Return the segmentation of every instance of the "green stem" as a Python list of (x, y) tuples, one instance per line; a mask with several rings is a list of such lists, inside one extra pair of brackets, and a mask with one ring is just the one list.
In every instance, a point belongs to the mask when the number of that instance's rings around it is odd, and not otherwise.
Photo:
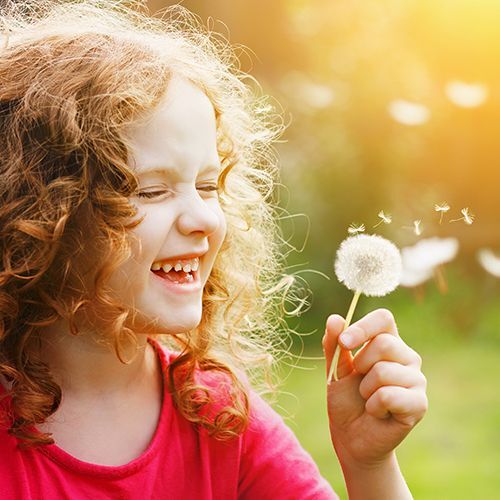
[[(337, 346), (333, 357), (328, 376), (327, 381), (328, 385), (331, 381), (332, 375), (333, 373), (334, 380), (338, 382), (337, 368), (341, 350), (340, 346), (337, 339)], [(361, 291), (356, 291), (351, 302), (345, 322), (344, 326), (341, 333), (346, 330), (349, 326), (351, 322), (358, 300), (361, 294)]]

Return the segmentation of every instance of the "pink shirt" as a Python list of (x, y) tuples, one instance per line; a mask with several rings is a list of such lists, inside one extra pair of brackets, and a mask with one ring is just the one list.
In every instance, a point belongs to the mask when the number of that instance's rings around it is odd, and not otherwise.
[[(154, 436), (148, 447), (138, 458), (122, 466), (105, 466), (82, 461), (72, 456), (54, 444), (33, 450), (20, 450), (16, 447), (17, 439), (7, 434), (5, 427), (0, 427), (0, 499), (5, 500), (46, 500), (156, 499), (203, 500), (250, 499), (254, 500), (277, 499), (338, 499), (328, 483), (320, 474), (316, 465), (278, 414), (254, 391), (250, 392), (251, 420), (249, 428), (241, 435), (229, 442), (221, 442), (209, 437), (204, 431), (197, 431), (195, 426), (183, 418), (174, 407), (172, 398), (164, 382), (164, 395), (160, 419)], [(165, 349), (153, 339), (149, 338), (161, 360), (163, 375), (167, 365), (176, 354)], [(0, 383), (0, 395), (5, 391)], [(2, 404), (8, 404), (7, 398)]]

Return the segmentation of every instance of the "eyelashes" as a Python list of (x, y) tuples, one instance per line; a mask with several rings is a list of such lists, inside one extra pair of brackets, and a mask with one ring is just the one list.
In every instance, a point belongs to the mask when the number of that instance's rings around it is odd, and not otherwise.
[[(170, 191), (164, 190), (161, 190), (157, 191), (146, 191), (138, 192), (137, 195), (138, 197), (151, 199), (162, 195), (169, 192)], [(198, 189), (202, 191), (208, 192), (219, 191), (219, 186), (214, 184), (215, 185), (207, 185), (199, 187)]]

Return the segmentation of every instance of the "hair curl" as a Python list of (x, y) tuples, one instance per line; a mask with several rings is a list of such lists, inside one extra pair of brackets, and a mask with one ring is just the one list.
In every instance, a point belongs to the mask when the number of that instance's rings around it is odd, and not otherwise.
[[(277, 178), (276, 160), (271, 146), (284, 128), (266, 99), (248, 85), (249, 76), (241, 72), (233, 49), (224, 38), (207, 31), (193, 14), (178, 6), (167, 9), (161, 19), (149, 16), (140, 2), (85, 0), (62, 1), (46, 0), (4, 8), (0, 18), (4, 39), (0, 44), (0, 236), (0, 373), (12, 382), (11, 399), (13, 417), (9, 431), (24, 447), (54, 443), (50, 433), (38, 433), (29, 427), (45, 421), (60, 405), (61, 391), (51, 374), (50, 368), (37, 353), (38, 330), (64, 317), (74, 335), (78, 334), (74, 316), (91, 304), (107, 312), (103, 316), (111, 319), (103, 335), (124, 363), (120, 351), (127, 342), (135, 343), (136, 335), (125, 323), (135, 313), (116, 301), (105, 280), (132, 255), (129, 237), (136, 210), (128, 201), (139, 185), (127, 162), (129, 153), (124, 131), (159, 103), (173, 74), (189, 79), (206, 93), (215, 108), (218, 137), (218, 148), (223, 168), (220, 201), (227, 220), (227, 234), (204, 290), (202, 321), (194, 331), (158, 338), (164, 344), (181, 351), (169, 368), (167, 381), (178, 409), (187, 419), (207, 429), (217, 439), (230, 439), (246, 429), (249, 414), (247, 386), (241, 379), (264, 380), (273, 388), (271, 367), (282, 351), (280, 306), (294, 279), (284, 274), (278, 227), (272, 197)], [(196, 381), (195, 370), (220, 372), (232, 381), (229, 402), (210, 420), (200, 410), (214, 400), (213, 389)], [(87, 252), (91, 241), (100, 255), (92, 290), (87, 290), (75, 265)]]

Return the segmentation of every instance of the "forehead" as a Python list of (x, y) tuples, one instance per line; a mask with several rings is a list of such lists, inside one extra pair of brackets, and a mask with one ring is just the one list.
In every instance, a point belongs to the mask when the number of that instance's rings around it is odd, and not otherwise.
[(190, 82), (179, 78), (173, 78), (165, 94), (157, 106), (138, 122), (129, 127), (125, 134), (130, 148), (130, 164), (138, 175), (161, 175), (184, 170), (186, 166), (196, 166), (200, 168), (219, 167), (219, 159), (217, 149), (217, 140), (215, 112), (211, 102), (203, 91)]

